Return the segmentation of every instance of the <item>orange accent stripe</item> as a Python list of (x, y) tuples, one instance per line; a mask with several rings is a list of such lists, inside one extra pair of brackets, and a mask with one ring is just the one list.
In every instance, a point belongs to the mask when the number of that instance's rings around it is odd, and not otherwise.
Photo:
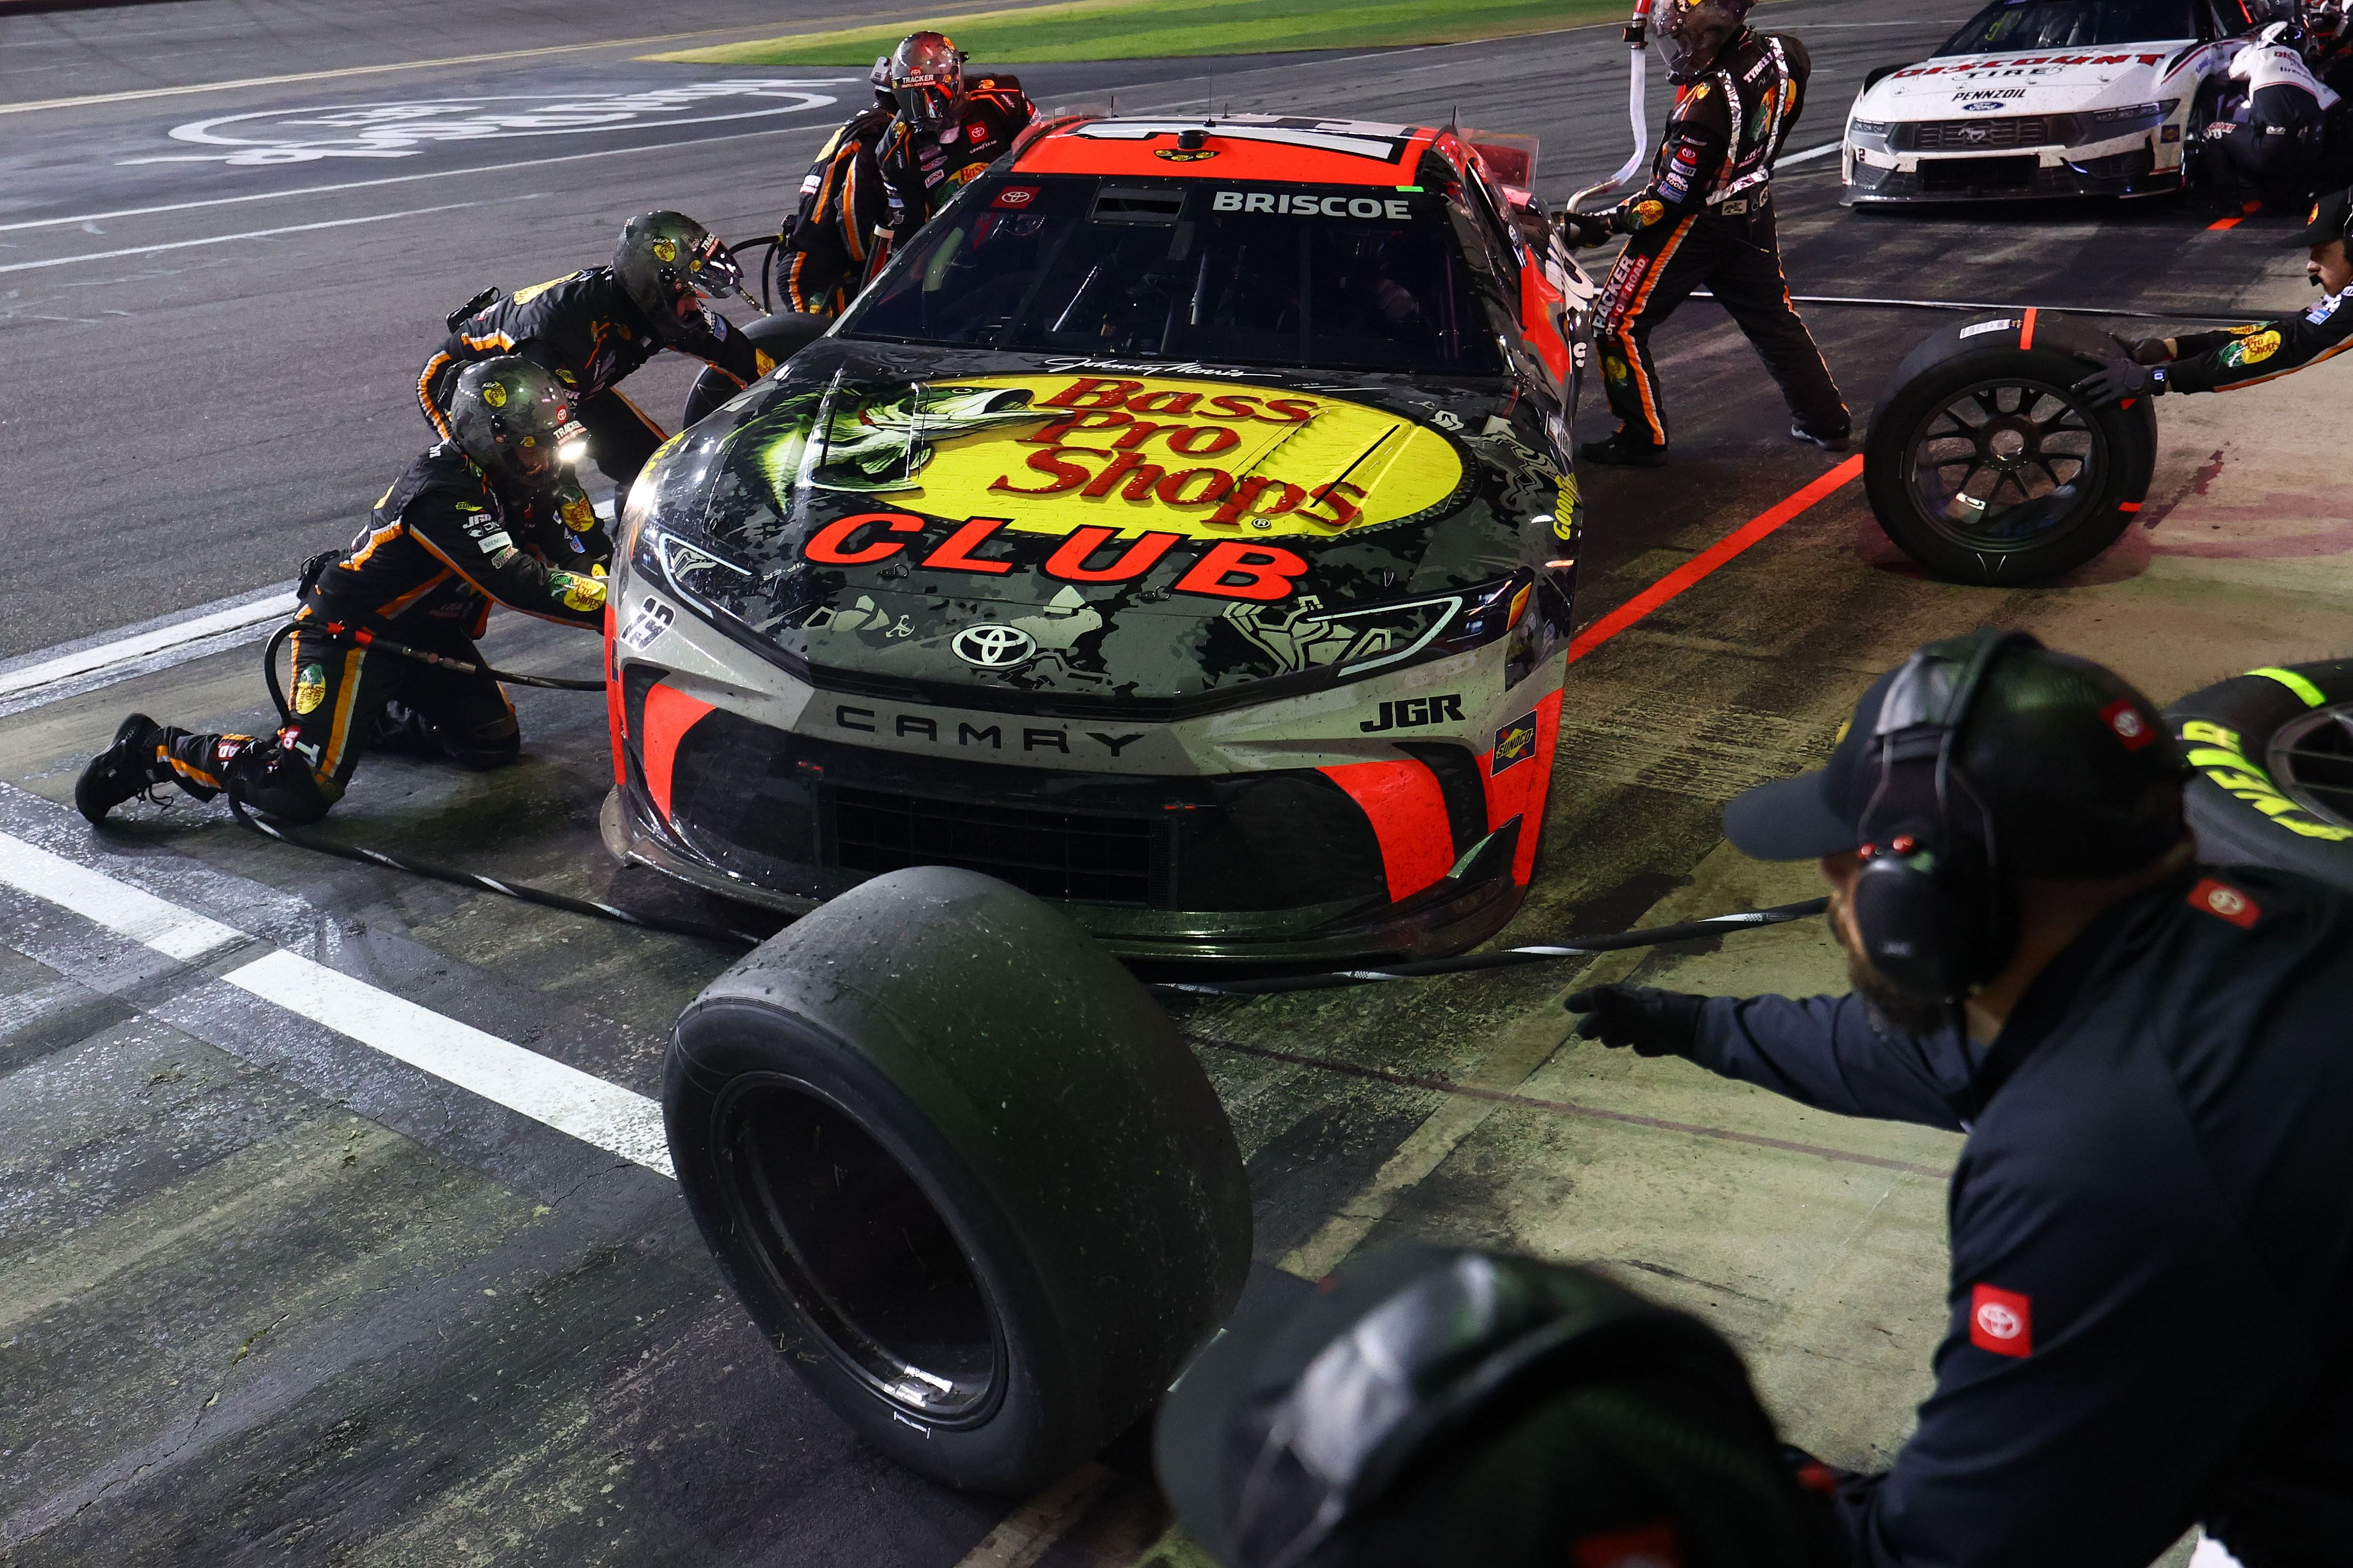
[(616, 398), (635, 416), (658, 439), (668, 440), (668, 434), (660, 426), (647, 416), (617, 389), (610, 389), (610, 395)]
[(448, 581), (453, 574), (446, 567), (423, 584), (381, 606), (375, 612), (379, 617), (388, 619), (400, 614), (427, 595)]
[(1479, 756), (1478, 764), (1485, 786), (1488, 828), (1492, 832), (1514, 816), (1521, 817), (1523, 826), (1514, 852), (1514, 880), (1521, 886), (1531, 881), (1556, 754), (1562, 691), (1556, 689), (1539, 701), (1535, 710), (1537, 734), (1533, 756), (1496, 775), (1493, 772), (1493, 750)]
[(641, 763), (649, 795), (664, 820), (670, 819), (674, 762), (677, 749), (688, 731), (713, 709), (712, 705), (665, 685), (656, 685), (648, 693), (643, 712), (644, 733)]
[(1645, 273), (1641, 288), (1622, 319), (1618, 335), (1624, 346), (1629, 373), (1637, 388), (1654, 445), (1665, 446), (1668, 437), (1650, 379), (1644, 372), (1632, 330), (1669, 261), (1695, 221), (1695, 215), (1683, 219)]
[(1318, 768), (1353, 799), (1369, 820), (1380, 847), (1389, 897), (1395, 902), (1423, 889), (1445, 875), (1453, 864), (1452, 835), (1443, 794), (1435, 773), (1417, 760), (1371, 761)]
[(451, 356), (445, 352), (438, 352), (427, 363), (418, 380), (417, 387), (419, 402), (428, 420), (446, 440), (453, 434), (430, 395), (430, 384), (440, 369), (451, 362)]
[(2218, 385), (2214, 391), (2231, 391), (2263, 384), (2320, 363), (2353, 348), (2353, 339), (2348, 339), (2333, 346), (2301, 365), (2290, 366), (2256, 377)]
[(1750, 521), (1736, 531), (1687, 562), (1576, 635), (1567, 654), (1572, 664), (1649, 615), (1862, 473), (1863, 458), (1857, 453)]
[(2030, 307), (2025, 310), (2021, 329), (2020, 350), (2024, 351), (2031, 349), (2039, 309)]
[(377, 547), (400, 533), (402, 525), (396, 521), (373, 531), (366, 545), (357, 553), (347, 560), (337, 563), (343, 570), (357, 571), (370, 557)]
[(361, 685), (361, 667), (365, 656), (363, 648), (353, 646), (345, 652), (341, 686), (327, 742), (313, 771), (314, 777), (323, 780), (332, 777), (338, 768), (348, 742), (350, 729), (357, 695)]

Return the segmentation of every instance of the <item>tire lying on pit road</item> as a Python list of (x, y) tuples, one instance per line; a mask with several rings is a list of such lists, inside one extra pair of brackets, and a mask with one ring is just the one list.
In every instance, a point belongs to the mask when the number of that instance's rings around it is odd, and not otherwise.
[[(735, 328), (779, 364), (819, 336), (830, 326), (832, 318), (780, 310)], [(733, 379), (708, 366), (698, 376), (690, 392), (681, 420), (682, 426), (690, 426), (744, 391)]]
[(965, 870), (920, 867), (871, 879), (805, 917), (715, 980), (681, 1016), (667, 1063), (663, 1109), (676, 1174), (703, 1237), (754, 1318), (816, 1391), (870, 1442), (909, 1468), (955, 1486), (994, 1493), (1028, 1493), (1080, 1464), (1145, 1412), (1234, 1306), (1250, 1260), (1251, 1215), (1237, 1143), (1208, 1079), (1166, 1016), (1130, 974), (1059, 912), (1006, 883)]
[(2353, 891), (2353, 658), (2260, 669), (2191, 693), (2167, 709), (2167, 717), (2197, 773), (2185, 795), (2185, 809), (2205, 860), (2223, 864), (2257, 864), (2301, 873)]
[(1962, 583), (2009, 586), (2044, 581), (2086, 563), (2115, 542), (2137, 512), (2153, 476), (2157, 430), (2150, 398), (2094, 411), (2070, 388), (2095, 368), (2093, 361), (2122, 356), (2115, 339), (2064, 319), (2030, 310), (1957, 324), (1924, 340), (1900, 363), (1873, 416), (1865, 446), (1864, 484), (1873, 510), (1892, 541), (1933, 574)]

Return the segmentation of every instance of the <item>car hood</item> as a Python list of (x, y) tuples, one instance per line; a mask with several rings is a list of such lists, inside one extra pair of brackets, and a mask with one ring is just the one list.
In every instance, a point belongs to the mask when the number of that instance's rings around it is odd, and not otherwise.
[(1973, 114), (2055, 112), (2126, 105), (2154, 99), (2167, 61), (2195, 44), (2195, 39), (2133, 43), (2111, 48), (1937, 57), (1892, 73), (1858, 96), (1854, 113), (1865, 119), (1896, 121), (1956, 119)]
[(833, 686), (1162, 701), (1283, 676), (1335, 678), (1342, 665), (1459, 631), (1480, 600), (1540, 562), (1567, 482), (1556, 456), (1562, 439), (1505, 381), (1441, 384), (1419, 377), (1277, 374), (974, 353), (827, 339), (663, 450), (633, 496), (632, 569), (657, 578), (739, 637)]

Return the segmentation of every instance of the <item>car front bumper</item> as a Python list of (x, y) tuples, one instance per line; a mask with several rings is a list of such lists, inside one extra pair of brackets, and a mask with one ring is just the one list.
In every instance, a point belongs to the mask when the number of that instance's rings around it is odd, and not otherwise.
[(1940, 203), (1978, 200), (2028, 200), (2088, 196), (2137, 196), (2179, 190), (2183, 179), (2179, 155), (2163, 163), (2146, 134), (2122, 149), (2092, 153), (2085, 149), (2053, 146), (2006, 149), (1980, 153), (1861, 153), (1851, 143), (1841, 149), (1841, 205)]

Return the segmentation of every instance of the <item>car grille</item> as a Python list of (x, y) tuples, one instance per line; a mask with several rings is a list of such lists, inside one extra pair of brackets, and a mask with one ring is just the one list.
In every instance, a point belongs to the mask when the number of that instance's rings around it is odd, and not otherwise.
[(2073, 117), (2063, 115), (2032, 115), (1978, 119), (1910, 122), (1897, 126), (1891, 137), (1891, 147), (1905, 151), (1960, 152), (2042, 146), (2067, 142), (2073, 132)]
[(1945, 159), (1923, 162), (1919, 166), (1921, 190), (1926, 194), (2030, 190), (2034, 184), (2039, 161), (2032, 156)]
[(846, 870), (879, 873), (921, 865), (952, 866), (994, 876), (1040, 897), (1142, 906), (1155, 905), (1156, 825), (1141, 818), (984, 805), (853, 788), (838, 788), (833, 795), (838, 864)]

